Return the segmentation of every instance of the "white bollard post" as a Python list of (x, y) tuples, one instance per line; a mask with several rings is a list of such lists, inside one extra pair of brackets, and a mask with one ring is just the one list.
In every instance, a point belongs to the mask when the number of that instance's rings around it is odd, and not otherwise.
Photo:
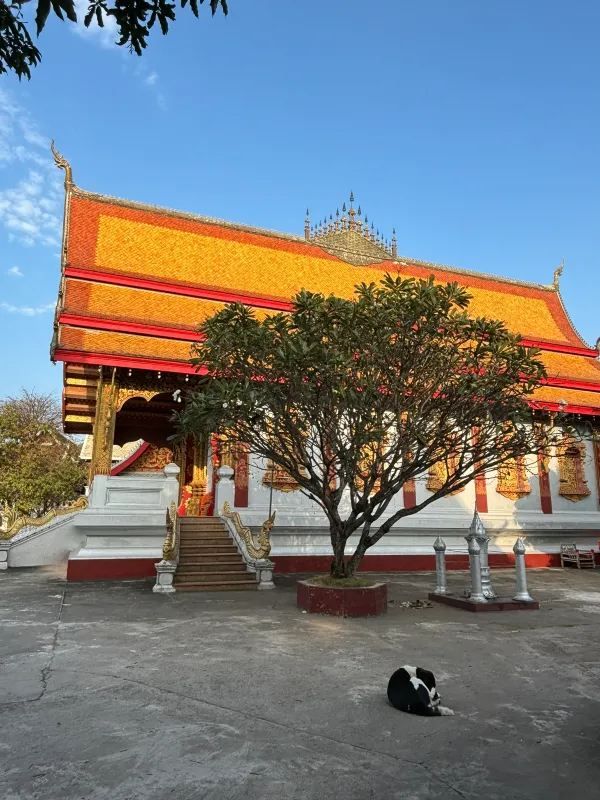
[(476, 603), (487, 602), (482, 592), (480, 553), (480, 547), (475, 537), (469, 538), (469, 546), (468, 548), (470, 564), (471, 584), (470, 599)]
[(221, 466), (217, 471), (218, 481), (216, 485), (215, 496), (215, 515), (219, 515), (223, 512), (223, 507), (226, 501), (232, 509), (234, 506), (235, 485), (233, 480), (234, 470), (228, 466)]
[(174, 501), (177, 505), (179, 492), (179, 479), (180, 469), (178, 465), (174, 463), (170, 463), (165, 466), (163, 470), (166, 480), (164, 503), (168, 509)]
[(439, 535), (433, 545), (435, 551), (436, 571), (436, 583), (435, 594), (443, 595), (447, 593), (445, 555), (446, 545), (443, 539)]
[(512, 600), (523, 602), (533, 602), (533, 598), (529, 594), (527, 586), (525, 556), (526, 548), (523, 538), (519, 537), (512, 548), (515, 556), (516, 587), (517, 591)]

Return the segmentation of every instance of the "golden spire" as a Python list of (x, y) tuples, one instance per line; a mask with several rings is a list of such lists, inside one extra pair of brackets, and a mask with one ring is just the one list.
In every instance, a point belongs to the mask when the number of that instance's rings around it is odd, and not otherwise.
[(73, 185), (72, 174), (72, 169), (70, 164), (67, 160), (56, 148), (54, 144), (54, 139), (51, 142), (51, 150), (55, 164), (59, 169), (63, 169), (65, 172), (65, 179), (64, 183), (66, 191)]

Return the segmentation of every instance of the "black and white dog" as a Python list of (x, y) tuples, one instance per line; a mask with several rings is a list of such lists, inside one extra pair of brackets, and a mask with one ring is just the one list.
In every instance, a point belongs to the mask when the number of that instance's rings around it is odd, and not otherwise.
[(441, 699), (437, 691), (435, 678), (432, 672), (423, 668), (406, 665), (396, 671), (389, 680), (387, 693), (390, 703), (396, 708), (403, 711), (420, 715), (429, 716), (453, 715), (455, 713), (450, 709), (440, 705)]

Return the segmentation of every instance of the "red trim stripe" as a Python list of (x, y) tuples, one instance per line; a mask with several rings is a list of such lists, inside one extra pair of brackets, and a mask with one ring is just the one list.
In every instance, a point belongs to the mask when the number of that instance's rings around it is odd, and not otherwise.
[(112, 477), (120, 474), (139, 459), (148, 449), (150, 446), (150, 442), (143, 442), (128, 458), (121, 462), (111, 469), (110, 474)]
[(533, 339), (528, 337), (521, 338), (521, 344), (526, 347), (530, 347), (548, 351), (556, 352), (592, 358), (598, 358), (598, 351), (596, 348), (582, 347), (566, 344)]
[(53, 360), (74, 363), (142, 369), (192, 375), (206, 375), (209, 371), (203, 367), (198, 369), (185, 362), (155, 359), (131, 356), (124, 356), (108, 353), (88, 353), (80, 351), (68, 350), (59, 348), (54, 353)]
[(539, 382), (543, 385), (556, 386), (556, 387), (594, 392), (600, 392), (600, 383), (584, 380), (562, 377), (549, 377), (544, 378)]
[(201, 336), (195, 331), (172, 327), (171, 326), (151, 325), (144, 323), (129, 322), (117, 320), (102, 319), (95, 317), (61, 313), (59, 317), (59, 323), (76, 327), (87, 328), (162, 338), (175, 339), (193, 342), (201, 340)]
[(272, 310), (288, 311), (292, 310), (292, 303), (272, 297), (247, 294), (219, 289), (200, 285), (194, 286), (151, 279), (127, 276), (115, 273), (107, 273), (88, 269), (72, 267), (66, 267), (64, 271), (65, 277), (68, 277), (130, 288), (135, 288), (195, 298), (215, 300), (226, 303), (239, 302)]

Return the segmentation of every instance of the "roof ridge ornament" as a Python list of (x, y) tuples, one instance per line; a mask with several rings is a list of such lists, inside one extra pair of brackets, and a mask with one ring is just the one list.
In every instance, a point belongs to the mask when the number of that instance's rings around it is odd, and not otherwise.
[[(337, 208), (335, 216), (331, 215), (315, 225), (311, 225), (308, 212), (305, 219), (304, 230), (306, 240), (314, 242), (325, 248), (340, 253), (352, 263), (371, 263), (375, 259), (397, 258), (397, 243), (395, 227), (390, 242), (371, 224), (370, 228), (368, 217), (356, 200), (352, 190), (349, 195), (349, 201), (344, 201), (341, 207), (342, 213)], [(354, 234), (358, 234), (364, 242), (357, 238)]]
[(560, 278), (563, 273), (565, 264), (564, 257), (559, 266), (554, 270), (553, 277), (553, 287), (557, 292), (559, 289), (559, 282)]
[(72, 168), (69, 162), (56, 148), (53, 140), (51, 140), (51, 152), (53, 156), (55, 164), (59, 169), (63, 169), (65, 173), (65, 178), (64, 182), (65, 190), (69, 190), (73, 184), (72, 173)]

